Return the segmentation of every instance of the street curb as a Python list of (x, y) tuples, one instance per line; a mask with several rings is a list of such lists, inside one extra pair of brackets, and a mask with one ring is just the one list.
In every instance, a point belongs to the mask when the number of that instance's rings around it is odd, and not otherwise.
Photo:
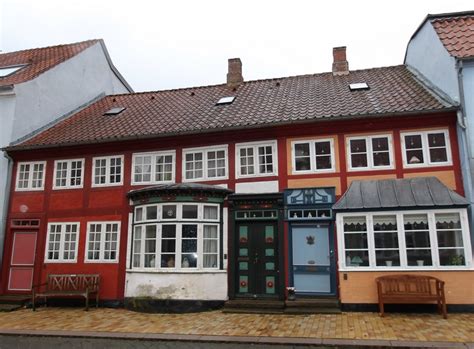
[(84, 331), (22, 330), (11, 329), (11, 330), (0, 329), (0, 335), (9, 336), (53, 337), (114, 339), (133, 340), (164, 341), (174, 341), (197, 342), (247, 344), (259, 344), (294, 345), (299, 346), (355, 348), (423, 348), (455, 348), (474, 349), (474, 342), (465, 343), (451, 342), (415, 341), (381, 340), (349, 339), (333, 339), (290, 337), (272, 337), (238, 336), (200, 335), (155, 333), (99, 332)]

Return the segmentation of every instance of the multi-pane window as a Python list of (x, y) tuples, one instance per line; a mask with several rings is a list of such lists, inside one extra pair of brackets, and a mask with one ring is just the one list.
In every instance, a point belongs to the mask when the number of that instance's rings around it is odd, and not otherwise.
[(277, 174), (277, 162), (276, 141), (271, 141), (273, 142), (245, 143), (236, 145), (236, 162), (237, 176), (240, 177), (254, 176), (273, 175)]
[(413, 132), (401, 133), (404, 165), (407, 167), (411, 167), (431, 165), (445, 165), (451, 163), (451, 154), (449, 144), (449, 135), (447, 130), (439, 130), (435, 131)]
[(227, 179), (227, 146), (222, 147), (200, 148), (183, 150), (183, 166), (184, 180), (187, 181), (202, 180), (223, 179)]
[(349, 168), (352, 170), (371, 169), (384, 169), (393, 167), (392, 162), (391, 147), (392, 141), (390, 135), (373, 135), (375, 136), (355, 137), (348, 137), (347, 142)]
[(101, 186), (105, 186), (118, 185), (122, 184), (123, 178), (123, 156), (112, 156), (108, 157), (93, 158), (93, 187)]
[(213, 204), (179, 203), (167, 203), (140, 206), (135, 208), (134, 225), (132, 242), (132, 268), (139, 269), (175, 269), (186, 270), (219, 269), (219, 205)]
[(45, 260), (48, 262), (75, 262), (77, 258), (77, 253), (79, 234), (79, 223), (48, 223), (48, 230), (46, 246), (46, 253)]
[(417, 211), (357, 214), (338, 214), (338, 226), (341, 232), (339, 243), (341, 247), (341, 263), (347, 268), (380, 268), (403, 268), (407, 269), (420, 268), (440, 268), (467, 267), (472, 265), (472, 252), (470, 248), (470, 236), (467, 221), (467, 211), (463, 210), (442, 210), (418, 212)]
[(44, 190), (44, 176), (45, 172), (46, 162), (20, 162), (18, 164), (16, 186), (16, 191), (35, 190)]
[(133, 155), (133, 163), (132, 184), (142, 184), (165, 183), (174, 182), (175, 176), (175, 151), (169, 151), (167, 152), (145, 153)]
[(119, 237), (120, 231), (120, 222), (101, 222), (95, 223), (91, 222), (88, 225), (85, 260), (91, 262), (117, 262), (118, 260)]
[(82, 188), (83, 184), (83, 177), (84, 159), (77, 159), (73, 160), (55, 160), (55, 167), (54, 182), (53, 189), (72, 188)]
[(315, 172), (334, 171), (333, 139), (319, 139), (321, 140), (303, 141), (292, 142), (293, 164), (293, 172), (298, 173)]

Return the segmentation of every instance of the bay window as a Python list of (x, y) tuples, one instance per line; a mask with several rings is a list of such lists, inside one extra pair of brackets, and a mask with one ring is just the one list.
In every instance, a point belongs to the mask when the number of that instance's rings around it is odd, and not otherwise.
[(449, 134), (448, 130), (432, 130), (428, 131), (406, 132), (401, 133), (402, 148), (404, 167), (435, 166), (449, 165), (452, 163), (450, 146), (449, 141)]
[(337, 217), (341, 264), (343, 268), (352, 269), (392, 268), (409, 270), (414, 269), (449, 269), (472, 266), (472, 253), (470, 247), (470, 236), (467, 218), (467, 211), (463, 209), (454, 209), (452, 210), (439, 210), (367, 213), (339, 213)]
[(135, 207), (132, 243), (132, 269), (140, 269), (168, 271), (177, 270), (186, 271), (210, 269), (219, 269), (220, 235), (220, 222), (219, 205), (207, 203), (161, 203)]
[(389, 135), (372, 135), (374, 136), (350, 137), (347, 138), (347, 148), (349, 168), (351, 170), (364, 170), (385, 169), (389, 169), (393, 168), (392, 153), (392, 137)]

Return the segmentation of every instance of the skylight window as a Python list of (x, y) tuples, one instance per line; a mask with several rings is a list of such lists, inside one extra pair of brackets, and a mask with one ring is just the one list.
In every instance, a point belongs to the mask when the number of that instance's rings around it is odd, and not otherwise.
[(358, 90), (368, 90), (369, 88), (368, 84), (364, 82), (359, 82), (361, 83), (351, 83), (349, 86), (349, 87), (351, 91)]
[(104, 113), (103, 115), (117, 115), (124, 111), (127, 108), (123, 107), (113, 107)]
[(6, 77), (13, 74), (25, 66), (26, 65), (22, 65), (18, 66), (2, 67), (0, 67), (0, 78)]
[(228, 96), (220, 98), (216, 104), (217, 105), (221, 105), (230, 104), (235, 100), (235, 96)]

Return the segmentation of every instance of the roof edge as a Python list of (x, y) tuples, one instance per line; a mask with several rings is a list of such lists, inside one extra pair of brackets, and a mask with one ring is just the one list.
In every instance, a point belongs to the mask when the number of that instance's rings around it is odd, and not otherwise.
[(99, 41), (98, 41), (101, 45), (103, 51), (110, 68), (116, 77), (120, 80), (127, 90), (131, 93), (135, 92), (134, 91), (130, 84), (129, 84), (118, 70), (113, 63), (103, 39), (99, 39)]
[(82, 142), (68, 142), (49, 144), (22, 146), (17, 143), (8, 145), (9, 146), (0, 149), (7, 152), (17, 151), (47, 149), (69, 146), (81, 146), (93, 144), (101, 144), (137, 140), (144, 140), (156, 138), (163, 138), (176, 136), (195, 135), (206, 133), (210, 133), (242, 130), (251, 128), (254, 129), (259, 129), (267, 127), (273, 127), (316, 122), (345, 121), (363, 119), (374, 117), (382, 117), (386, 118), (393, 117), (419, 115), (448, 113), (446, 112), (457, 111), (458, 107), (453, 106), (440, 109), (434, 109), (410, 111), (405, 111), (381, 114), (361, 114), (345, 115), (307, 119), (272, 123), (256, 124), (222, 128), (206, 129), (191, 131), (177, 132), (158, 134), (153, 134), (136, 136), (116, 137), (93, 140), (89, 140)]

